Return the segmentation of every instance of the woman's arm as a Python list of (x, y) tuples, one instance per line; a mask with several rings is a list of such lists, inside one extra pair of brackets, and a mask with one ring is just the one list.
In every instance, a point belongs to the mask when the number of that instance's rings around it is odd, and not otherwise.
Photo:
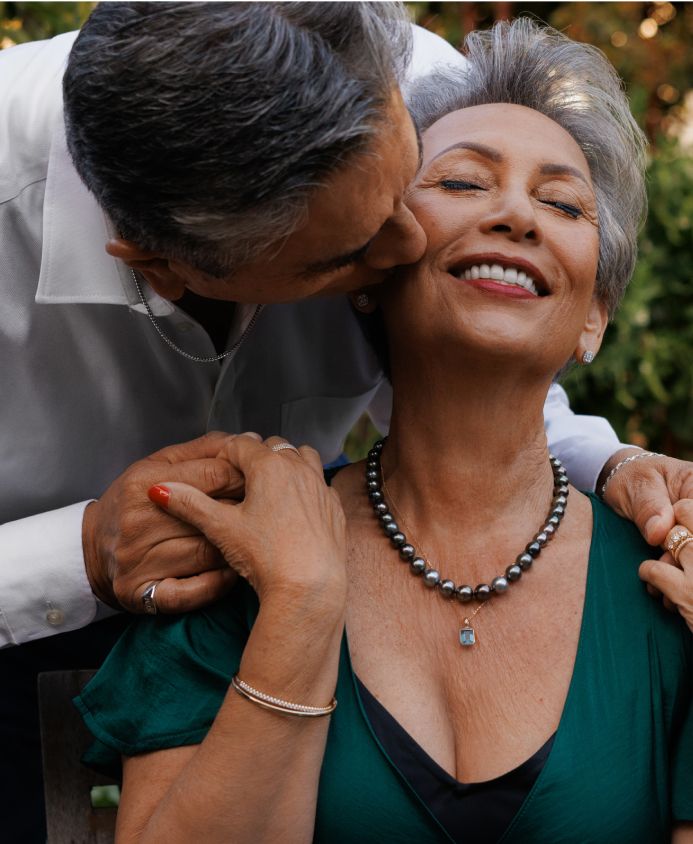
[[(256, 590), (261, 608), (245, 649), (238, 675), (257, 690), (294, 703), (324, 706), (331, 702), (336, 683), (346, 595), (344, 518), (335, 492), (325, 486), (318, 457), (310, 450), (273, 452), (257, 440), (242, 436), (234, 439), (225, 456), (245, 474), (247, 498), (238, 506), (223, 505), (184, 485), (168, 483), (168, 511), (201, 529)], [(291, 842), (312, 841), (318, 782), (330, 717), (312, 718), (286, 715), (260, 708), (230, 688), (206, 739), (198, 746), (152, 753), (126, 760), (117, 842), (230, 842), (237, 844), (286, 840), (286, 829), (291, 829)]]
[(672, 844), (693, 844), (693, 822), (687, 822), (676, 825), (672, 834)]

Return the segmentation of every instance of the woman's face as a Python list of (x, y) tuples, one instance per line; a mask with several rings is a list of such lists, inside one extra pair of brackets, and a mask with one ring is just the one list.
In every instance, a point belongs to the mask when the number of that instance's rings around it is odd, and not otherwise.
[(574, 139), (556, 123), (534, 110), (515, 105), (495, 104), (467, 108), (444, 116), (423, 135), (423, 163), (406, 199), (429, 239), (425, 255), (415, 266), (403, 269), (402, 284), (390, 286), (382, 299), (394, 359), (399, 331), (406, 325), (407, 344), (416, 336), (419, 343), (433, 342), (438, 349), (446, 341), (493, 357), (524, 355), (528, 360), (541, 358), (541, 369), (557, 371), (582, 345), (596, 352), (606, 321), (606, 309), (593, 299), (599, 246), (596, 202), (587, 161)]

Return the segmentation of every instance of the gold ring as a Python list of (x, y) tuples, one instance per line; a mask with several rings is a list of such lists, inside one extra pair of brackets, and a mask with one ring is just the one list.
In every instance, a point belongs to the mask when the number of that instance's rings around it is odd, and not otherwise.
[(693, 536), (688, 536), (681, 541), (676, 548), (672, 553), (675, 562), (678, 563), (680, 554), (685, 546), (693, 542)]
[(689, 541), (693, 539), (693, 536), (687, 528), (681, 525), (675, 525), (673, 529), (668, 533), (665, 543), (666, 550), (670, 552), (677, 563), (678, 561), (678, 555), (684, 544), (688, 544)]
[(291, 450), (300, 456), (300, 452), (296, 447), (291, 444), (287, 442), (283, 442), (274, 445), (270, 447), (273, 452), (278, 452), (284, 450)]

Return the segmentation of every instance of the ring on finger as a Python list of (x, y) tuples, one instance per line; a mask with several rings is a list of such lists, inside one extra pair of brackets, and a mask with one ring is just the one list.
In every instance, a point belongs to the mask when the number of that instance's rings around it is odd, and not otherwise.
[(281, 442), (270, 447), (273, 452), (279, 452), (283, 450), (291, 450), (300, 456), (300, 452), (295, 446), (287, 442)]
[(684, 547), (689, 544), (693, 542), (693, 536), (689, 536), (680, 542), (676, 548), (672, 553), (675, 562), (678, 564), (680, 555)]
[(682, 547), (693, 539), (693, 536), (687, 528), (681, 525), (675, 525), (667, 536), (665, 543), (666, 550), (670, 552), (677, 563), (678, 561), (678, 556)]
[(158, 609), (155, 598), (156, 589), (161, 581), (155, 581), (144, 591), (141, 597), (145, 614), (154, 615), (158, 614)]

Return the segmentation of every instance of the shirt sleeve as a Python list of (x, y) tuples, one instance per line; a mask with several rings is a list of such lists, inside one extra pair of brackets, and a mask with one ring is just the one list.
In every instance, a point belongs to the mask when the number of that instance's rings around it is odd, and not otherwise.
[(180, 616), (144, 617), (135, 621), (120, 639), (102, 667), (74, 702), (96, 741), (82, 760), (88, 765), (111, 775), (120, 775), (120, 757), (167, 748), (201, 743), (208, 732), (229, 688), (231, 678), (238, 668), (258, 607), (257, 598), (246, 582), (239, 579), (238, 584), (225, 599), (205, 609)]
[[(0, 648), (14, 645), (84, 627), (95, 619), (98, 608), (103, 606), (92, 593), (86, 573), (82, 545), (82, 524), (84, 511), (89, 501), (0, 525)], [(101, 610), (102, 615), (109, 614), (110, 609)]]
[(437, 67), (444, 66), (450, 66), (464, 69), (467, 65), (467, 61), (461, 53), (448, 42), (436, 34), (417, 25), (413, 25), (413, 51), (412, 58), (403, 87), (406, 99), (407, 86), (419, 77), (429, 74)]
[(569, 405), (569, 401), (564, 389), (554, 382), (550, 388), (544, 408), (545, 428), (550, 449), (564, 464), (572, 484), (580, 490), (594, 491), (599, 475), (608, 459), (618, 450), (628, 446), (619, 442), (617, 435), (607, 420), (594, 416), (574, 414)]

